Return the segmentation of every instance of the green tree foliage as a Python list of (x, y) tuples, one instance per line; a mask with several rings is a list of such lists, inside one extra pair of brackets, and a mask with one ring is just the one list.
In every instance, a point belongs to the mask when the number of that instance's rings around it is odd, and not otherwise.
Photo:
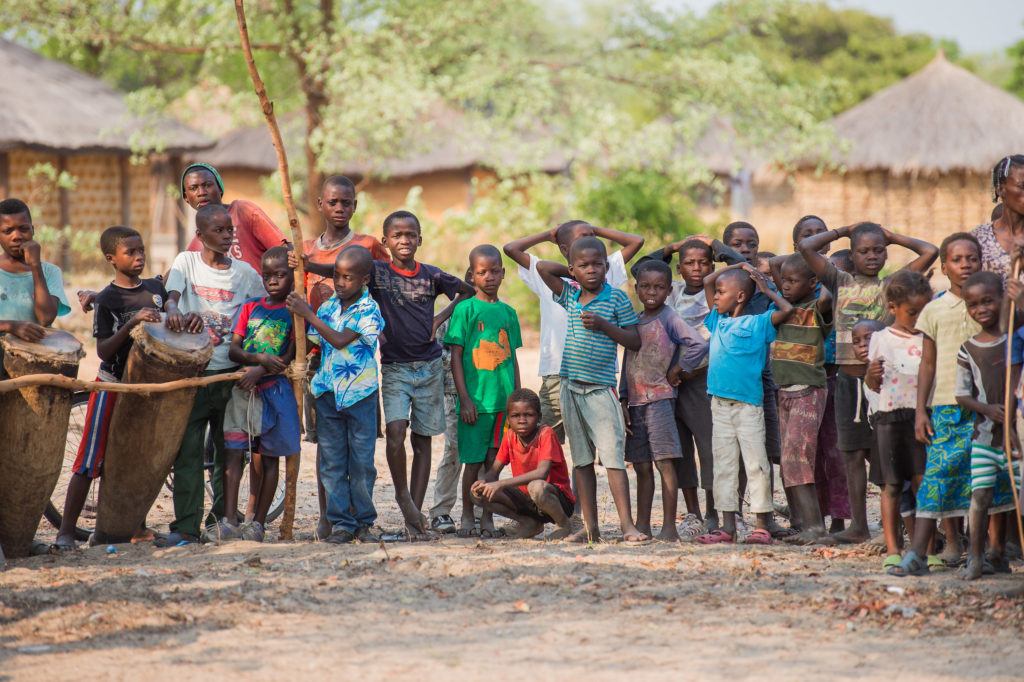
[[(763, 55), (740, 48), (760, 14), (776, 12), (776, 2), (760, 0), (731, 9), (742, 21), (723, 21), (716, 12), (701, 18), (636, 0), (600, 8), (576, 31), (550, 20), (540, 4), (526, 0), (459, 0), (251, 0), (247, 3), (250, 33), (278, 111), (300, 111), (309, 186), (317, 186), (321, 169), (336, 165), (336, 160), (367, 161), (417, 150), (427, 112), (440, 104), (467, 111), (466, 127), (478, 127), (492, 145), (517, 145), (516, 168), (499, 168), (511, 157), (494, 161), (501, 171), (521, 172), (532, 156), (569, 148), (580, 165), (594, 164), (608, 170), (647, 169), (667, 173), (690, 185), (708, 181), (702, 158), (692, 151), (711, 121), (727, 119), (735, 131), (738, 148), (756, 148), (771, 140), (776, 156), (803, 154), (809, 145), (824, 144), (825, 131), (818, 123), (829, 108), (820, 91), (771, 70)], [(0, 22), (25, 42), (100, 75), (123, 88), (158, 88), (167, 102), (200, 80), (216, 79), (243, 93), (248, 88), (239, 51), (232, 3), (195, 0), (26, 0), (0, 4)]]
[(1012, 62), (1012, 69), (1008, 85), (1008, 89), (1016, 94), (1020, 97), (1024, 98), (1024, 40), (1021, 40), (1006, 51)]
[(586, 187), (579, 199), (579, 212), (597, 224), (612, 225), (619, 229), (641, 234), (651, 243), (660, 243), (669, 238), (675, 240), (686, 234), (697, 234), (704, 230), (706, 226), (696, 217), (694, 203), (689, 199), (689, 188), (680, 185), (667, 175), (650, 171), (627, 171), (612, 177), (595, 180)]
[[(773, 2), (771, 10), (763, 13), (747, 25), (751, 49), (756, 50), (779, 78), (825, 88), (829, 91), (828, 106), (832, 115), (845, 110), (879, 90), (921, 69), (942, 46), (951, 60), (959, 58), (959, 50), (955, 43), (947, 41), (939, 42), (927, 35), (919, 33), (900, 34), (890, 20), (857, 9), (835, 9), (822, 1), (800, 1)], [(711, 11), (725, 20), (735, 19), (741, 0), (727, 0)]]

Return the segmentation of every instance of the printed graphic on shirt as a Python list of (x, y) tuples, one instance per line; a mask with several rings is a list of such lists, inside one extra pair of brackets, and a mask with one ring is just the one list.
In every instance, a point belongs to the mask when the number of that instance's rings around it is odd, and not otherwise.
[[(495, 370), (503, 363), (511, 357), (512, 351), (506, 329), (500, 329), (497, 343), (485, 339), (481, 339), (478, 346), (471, 351), (474, 365), (477, 369), (491, 371)], [(481, 332), (485, 331), (482, 321), (479, 326)]]

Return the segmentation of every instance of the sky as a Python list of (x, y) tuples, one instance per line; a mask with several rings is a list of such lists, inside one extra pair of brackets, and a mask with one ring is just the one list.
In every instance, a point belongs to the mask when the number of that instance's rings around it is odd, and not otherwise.
[[(1001, 50), (1024, 38), (1024, 1), (1020, 0), (829, 0), (829, 4), (835, 7), (863, 9), (879, 15), (893, 18), (898, 29), (903, 32), (923, 32), (941, 38), (954, 38), (964, 51), (970, 53), (988, 53)], [(715, 0), (653, 0), (660, 5), (675, 7), (687, 7), (699, 12), (715, 4)]]

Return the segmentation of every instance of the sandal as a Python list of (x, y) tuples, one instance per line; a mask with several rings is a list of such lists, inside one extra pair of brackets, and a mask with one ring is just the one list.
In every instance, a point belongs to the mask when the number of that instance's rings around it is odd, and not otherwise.
[(938, 555), (928, 555), (927, 560), (927, 565), (930, 571), (942, 571), (946, 570), (952, 566), (959, 566), (962, 562), (959, 561), (954, 564), (950, 564), (945, 561)]
[(442, 514), (431, 520), (431, 528), (436, 532), (443, 534), (452, 534), (457, 532), (457, 528), (456, 524), (450, 515), (446, 514)]
[(769, 545), (773, 543), (773, 535), (766, 529), (757, 528), (750, 532), (743, 541), (743, 544), (760, 545)]
[(887, 570), (888, 574), (896, 577), (919, 576), (925, 576), (931, 574), (926, 560), (917, 555), (913, 550), (908, 550), (899, 565), (892, 567)]
[(890, 568), (896, 567), (900, 565), (902, 560), (900, 554), (892, 554), (887, 556), (884, 560), (882, 565), (883, 571), (887, 571)]
[(497, 528), (493, 529), (481, 529), (478, 534), (481, 539), (499, 539), (504, 538), (506, 534), (503, 528)]
[(696, 538), (696, 542), (707, 545), (716, 544), (729, 544), (734, 543), (734, 539), (732, 535), (720, 529), (717, 529), (705, 534), (701, 535)]

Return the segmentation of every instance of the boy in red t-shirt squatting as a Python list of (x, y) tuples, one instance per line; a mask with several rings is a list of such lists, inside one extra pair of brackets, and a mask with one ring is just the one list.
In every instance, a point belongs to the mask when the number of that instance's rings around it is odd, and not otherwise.
[[(570, 520), (575, 502), (568, 476), (568, 470), (562, 449), (554, 430), (549, 426), (540, 424), (540, 399), (534, 391), (527, 389), (516, 389), (507, 400), (507, 427), (493, 464), (471, 488), (473, 503), (489, 511), (515, 520), (519, 524), (518, 538), (531, 538), (542, 532), (546, 523), (553, 523), (558, 527), (547, 536), (548, 540), (563, 539), (571, 533)], [(502, 470), (510, 463), (512, 471), (512, 478), (499, 480)]]

